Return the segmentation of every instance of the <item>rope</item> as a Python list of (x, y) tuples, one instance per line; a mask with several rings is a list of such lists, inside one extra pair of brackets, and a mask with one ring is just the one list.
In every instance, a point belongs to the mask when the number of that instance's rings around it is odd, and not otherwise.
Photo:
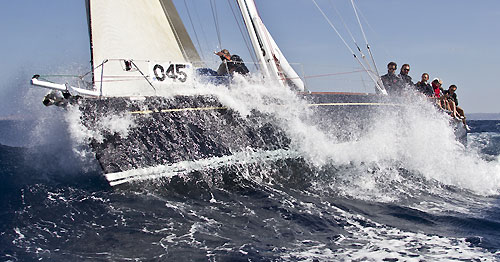
[(237, 17), (230, 0), (227, 0), (233, 14), (235, 20), (238, 26), (238, 28), (241, 34), (248, 51), (253, 60), (255, 69), (258, 70), (258, 68), (256, 64), (256, 61), (257, 59), (254, 53), (250, 47), (249, 42), (249, 38), (248, 40), (245, 36), (249, 37), (248, 36), (248, 35), (243, 32), (240, 22)]
[[(200, 50), (201, 51), (203, 51), (202, 50), (197, 33), (195, 29), (193, 21), (191, 17), (191, 15), (189, 11), (189, 8), (187, 4), (186, 0), (184, 0), (184, 4), (185, 4), (188, 16), (194, 33), (198, 46)], [(203, 52), (200, 52), (203, 61), (204, 60), (205, 60), (203, 53)]]
[[(346, 42), (337, 29), (315, 1), (316, 0), (312, 0), (312, 1), (321, 13), (325, 19), (334, 30), (347, 48), (351, 51), (351, 53), (361, 66), (368, 72), (370, 71), (366, 68), (366, 67), (359, 59), (353, 51)], [(373, 77), (369, 72), (368, 74), (372, 80), (376, 85), (377, 89), (379, 89), (380, 92), (385, 93), (387, 92), (380, 86), (380, 85), (379, 81)]]
[(145, 75), (144, 74), (131, 59), (130, 63), (131, 61), (132, 65), (134, 65), (140, 73), (153, 89), (155, 91), (155, 95), (157, 91), (156, 89), (153, 85), (149, 80), (147, 76)]
[[(364, 70), (354, 70), (356, 71), (344, 72), (332, 73), (324, 74), (320, 74), (314, 75), (304, 76), (304, 78), (310, 78), (323, 77), (337, 75), (354, 74), (352, 73), (367, 72)], [(287, 79), (289, 79), (288, 77)]]
[(54, 75), (40, 75), (40, 77), (76, 77), (80, 78), (80, 76), (78, 75), (68, 75), (60, 74), (56, 74)]
[(204, 29), (204, 24), (206, 23), (201, 23), (201, 20), (198, 11), (198, 5), (194, 5), (194, 9), (198, 23), (200, 26), (204, 42), (205, 46), (207, 47), (212, 46), (209, 43), (206, 33)]
[(358, 22), (363, 36), (366, 43), (367, 48), (369, 52), (373, 65), (374, 65), (377, 76), (379, 76), (380, 75), (378, 70), (373, 56), (366, 36), (361, 22), (360, 21), (356, 5), (354, 4), (354, 0), (351, 0), (352, 5)]
[(341, 20), (344, 26), (344, 27), (348, 32), (352, 39), (364, 62), (367, 64), (371, 72), (372, 69), (370, 63), (366, 60), (366, 56), (365, 55), (359, 46), (353, 35), (351, 31), (345, 22), (345, 21), (340, 13), (333, 3), (333, 1), (331, 2), (334, 9)]
[(212, 0), (210, 0), (211, 10), (212, 10), (212, 14), (216, 28), (217, 36), (218, 38), (219, 48), (223, 48), (222, 47), (221, 39), (220, 30), (217, 17), (218, 17), (217, 12), (215, 1), (212, 3)]
[(348, 32), (359, 51), (362, 51), (359, 48), (358, 44), (349, 28), (347, 26), (344, 19), (343, 18), (338, 10), (335, 6), (332, 0), (331, 2), (332, 6), (337, 14), (341, 20), (344, 26), (344, 27)]
[[(371, 25), (363, 13), (363, 11), (362, 10), (358, 8), (358, 11), (361, 17), (362, 19), (363, 17), (364, 22), (375, 36), (379, 39), (383, 38), (375, 31), (375, 30)], [(382, 45), (383, 46), (378, 46), (378, 48), (384, 50), (387, 55), (388, 56), (392, 56), (390, 52)]]
[(95, 72), (96, 69), (100, 67), (104, 67), (102, 66), (110, 60), (107, 59), (102, 62), (102, 63), (95, 67), (90, 71), (81, 76), (80, 75), (80, 79), (82, 79), (89, 74)]
[[(356, 71), (345, 72), (331, 73), (323, 74), (311, 75), (307, 76), (303, 76), (303, 78), (307, 79), (308, 78), (313, 78), (324, 77), (337, 75), (354, 74), (352, 73), (367, 72), (364, 70), (354, 70)], [(288, 77), (284, 79), (299, 79), (302, 77), (294, 77), (292, 78)]]
[(355, 57), (356, 57), (353, 50), (352, 50), (346, 42), (337, 29), (326, 15), (316, 2), (317, 1), (313, 0), (312, 1), (318, 9), (329, 24), (334, 30), (337, 34), (344, 44)]
[[(108, 75), (103, 77), (103, 81), (101, 82), (117, 82), (143, 80), (145, 76), (128, 76), (112, 75)], [(364, 70), (353, 70), (355, 71), (342, 72), (332, 73), (320, 74), (304, 76), (304, 78), (314, 78), (332, 76), (338, 75), (355, 74), (353, 73), (367, 72)], [(288, 79), (297, 79), (301, 77), (294, 77), (292, 78), (285, 78)], [(51, 76), (49, 75), (42, 75), (39, 77), (47, 76)], [(74, 77), (80, 77), (75, 75)], [(147, 78), (150, 75), (146, 75)], [(96, 82), (100, 82), (102, 81), (98, 81)], [(62, 75), (65, 76), (67, 75)]]
[(362, 34), (367, 45), (368, 45), (368, 42), (364, 31), (358, 15), (356, 6), (355, 5), (353, 0), (351, 0), (351, 3), (353, 7), (357, 20), (361, 30)]

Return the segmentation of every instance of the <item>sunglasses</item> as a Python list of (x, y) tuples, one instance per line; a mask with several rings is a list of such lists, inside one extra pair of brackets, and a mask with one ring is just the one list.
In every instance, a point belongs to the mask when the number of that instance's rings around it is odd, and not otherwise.
[(388, 70), (394, 70), (398, 69), (394, 67), (392, 68), (388, 68)]
[(403, 71), (410, 71), (410, 69), (408, 68), (404, 68)]

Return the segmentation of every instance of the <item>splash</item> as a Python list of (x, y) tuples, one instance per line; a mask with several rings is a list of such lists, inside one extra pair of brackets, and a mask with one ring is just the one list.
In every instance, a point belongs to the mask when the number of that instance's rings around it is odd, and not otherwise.
[[(395, 175), (398, 169), (403, 169), (409, 172), (443, 184), (474, 191), (479, 194), (497, 194), (500, 187), (500, 161), (487, 161), (482, 159), (479, 152), (471, 148), (465, 148), (455, 139), (453, 127), (461, 128), (460, 124), (452, 123), (447, 115), (436, 109), (433, 103), (417, 94), (410, 94), (403, 101), (404, 106), (395, 109), (380, 108), (369, 121), (369, 127), (366, 132), (346, 142), (340, 142), (335, 135), (349, 132), (348, 127), (333, 125), (323, 128), (314, 119), (314, 112), (305, 101), (298, 98), (293, 92), (275, 85), (253, 82), (243, 78), (237, 78), (231, 89), (219, 88), (214, 92), (223, 103), (244, 116), (249, 116), (253, 110), (271, 115), (276, 119), (275, 123), (283, 129), (291, 139), (292, 149), (296, 151), (313, 166), (320, 169), (331, 166), (343, 166), (348, 165), (365, 168), (361, 179), (369, 189), (386, 186), (375, 181), (392, 181), (404, 179), (401, 175)], [(361, 178), (354, 175), (355, 179)]]
[(356, 184), (360, 177), (366, 187), (377, 192), (387, 192), (386, 181), (400, 182), (397, 191), (403, 191), (412, 185), (401, 185), (406, 178), (398, 173), (399, 168), (429, 180), (473, 191), (480, 194), (498, 194), (500, 182), (500, 165), (496, 162), (489, 162), (482, 160), (477, 151), (466, 149), (455, 139), (454, 132), (448, 116), (435, 108), (432, 103), (417, 94), (410, 94), (402, 101), (403, 107), (378, 108), (375, 115), (366, 120), (369, 128), (360, 134), (352, 137), (346, 143), (338, 139), (339, 135), (352, 131), (353, 126), (341, 126), (334, 123), (326, 127), (315, 118), (317, 112), (293, 91), (271, 83), (262, 82), (259, 75), (249, 78), (236, 76), (229, 87), (204, 84), (197, 85), (196, 92), (200, 94), (214, 95), (221, 103), (245, 118), (251, 117), (254, 111), (268, 117), (265, 121), (270, 121), (284, 131), (291, 140), (290, 150), (297, 153), (316, 169), (321, 169), (333, 166), (354, 166), (358, 171), (365, 170), (360, 173), (361, 177), (353, 176), (352, 184)]
[[(264, 121), (271, 122), (285, 132), (290, 141), (290, 150), (299, 155), (310, 165), (319, 170), (342, 167), (353, 167), (343, 180), (345, 184), (344, 193), (355, 195), (360, 188), (369, 197), (387, 192), (387, 181), (401, 185), (406, 178), (397, 171), (403, 169), (433, 181), (470, 190), (480, 194), (498, 194), (500, 182), (500, 161), (485, 161), (477, 150), (465, 149), (456, 141), (447, 116), (440, 112), (428, 101), (415, 94), (411, 95), (403, 102), (404, 106), (395, 109), (378, 108), (374, 117), (367, 118), (368, 128), (360, 134), (353, 136), (347, 141), (339, 140), (339, 134), (349, 133), (352, 127), (333, 124), (325, 127), (316, 117), (316, 109), (311, 107), (293, 91), (274, 84), (261, 81), (261, 76), (256, 75), (248, 78), (236, 76), (229, 86), (217, 86), (207, 83), (197, 83), (195, 88), (173, 90), (167, 96), (174, 96), (178, 94), (215, 96), (224, 106), (239, 114), (243, 118), (250, 118), (256, 112), (268, 117)], [(124, 112), (106, 116), (94, 129), (87, 128), (81, 124), (82, 115), (77, 108), (71, 107), (63, 115), (73, 144), (72, 149), (79, 158), (91, 158), (91, 152), (79, 149), (91, 139), (103, 141), (103, 133), (113, 133), (126, 138), (131, 130), (138, 127), (134, 117)], [(385, 202), (397, 199), (398, 195), (384, 196)], [(39, 135), (47, 137), (59, 135), (40, 132)], [(339, 185), (332, 181), (334, 187)]]
[[(436, 109), (433, 103), (417, 94), (410, 94), (403, 101), (404, 106), (395, 108), (380, 108), (375, 116), (369, 119), (369, 127), (366, 132), (346, 142), (339, 142), (335, 135), (349, 132), (348, 127), (333, 125), (323, 128), (314, 120), (314, 112), (305, 101), (298, 98), (293, 92), (278, 86), (256, 84), (238, 78), (237, 87), (219, 94), (219, 99), (230, 105), (236, 104), (235, 109), (243, 115), (247, 115), (253, 110), (269, 114), (277, 119), (276, 123), (285, 130), (292, 141), (292, 149), (297, 151), (312, 165), (318, 168), (330, 166), (349, 165), (368, 167), (365, 171), (365, 182), (379, 180), (382, 174), (390, 180), (403, 178), (394, 175), (394, 170), (402, 168), (414, 174), (419, 174), (430, 180), (470, 190), (480, 194), (497, 194), (500, 187), (500, 165), (498, 161), (484, 161), (476, 150), (465, 148), (455, 139), (453, 127), (461, 128), (461, 124), (451, 123), (447, 115)], [(374, 168), (383, 172), (372, 172)], [(373, 185), (381, 188), (385, 185)], [(276, 103), (271, 105), (268, 101)]]

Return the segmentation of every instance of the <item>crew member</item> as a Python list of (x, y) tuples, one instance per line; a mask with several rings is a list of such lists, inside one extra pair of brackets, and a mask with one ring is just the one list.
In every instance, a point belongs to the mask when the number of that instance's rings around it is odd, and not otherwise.
[(245, 75), (250, 72), (249, 71), (248, 69), (245, 65), (242, 59), (237, 55), (231, 55), (227, 49), (224, 49), (219, 52), (215, 53), (217, 55), (221, 58), (222, 62), (219, 67), (217, 71), (218, 76), (219, 75), (224, 75), (231, 74), (231, 75), (235, 72), (240, 74)]
[(402, 94), (403, 82), (400, 77), (398, 77), (395, 73), (396, 68), (397, 70), (397, 65), (395, 62), (391, 62), (387, 65), (388, 71), (389, 72), (381, 77), (381, 78), (385, 88), (389, 95), (398, 95)]
[(458, 86), (454, 85), (450, 85), (449, 89), (444, 91), (445, 94), (451, 105), (455, 110), (456, 114), (462, 121), (467, 131), (471, 131), (469, 127), (466, 123), (466, 119), (464, 111), (461, 107), (458, 106), (458, 100), (456, 92)]
[(427, 81), (429, 80), (429, 74), (427, 73), (423, 73), (421, 77), (421, 81), (417, 82), (416, 85), (417, 90), (425, 95), (429, 97), (432, 97), (434, 93), (434, 91), (433, 89)]
[(414, 87), (414, 83), (412, 82), (412, 78), (408, 74), (410, 70), (410, 68), (409, 64), (404, 64), (401, 68), (400, 74), (398, 75), (406, 86), (404, 87)]

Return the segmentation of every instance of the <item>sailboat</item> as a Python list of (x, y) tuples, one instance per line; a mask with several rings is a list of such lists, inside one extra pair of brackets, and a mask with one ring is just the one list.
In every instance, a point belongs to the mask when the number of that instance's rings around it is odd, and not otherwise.
[[(193, 92), (203, 75), (200, 71), (204, 65), (176, 9), (172, 0), (141, 0), (129, 1), (109, 0), (105, 1), (87, 0), (87, 19), (89, 27), (91, 54), (91, 84), (88, 88), (46, 81), (36, 74), (31, 81), (32, 85), (54, 90), (43, 100), (45, 104), (76, 105), (81, 113), (81, 122), (86, 128), (99, 134), (89, 141), (104, 174), (111, 186), (129, 182), (160, 178), (170, 174), (186, 173), (186, 166), (205, 168), (217, 168), (231, 163), (238, 164), (242, 156), (246, 156), (246, 163), (257, 163), (271, 159), (279, 159), (296, 157), (289, 149), (291, 140), (282, 129), (268, 121), (254, 121), (267, 116), (255, 112), (253, 118), (243, 117), (213, 96)], [(236, 0), (253, 48), (259, 68), (259, 73), (266, 82), (295, 90), (298, 97), (308, 102), (325, 121), (352, 127), (353, 132), (362, 132), (364, 118), (381, 105), (396, 106), (388, 101), (384, 87), (375, 81), (378, 94), (344, 93), (325, 92), (321, 93), (309, 92), (300, 77), (290, 65), (260, 18), (254, 0)], [(125, 137), (110, 130), (99, 130), (103, 121), (109, 121), (111, 115), (125, 115), (133, 120), (134, 124)]]

